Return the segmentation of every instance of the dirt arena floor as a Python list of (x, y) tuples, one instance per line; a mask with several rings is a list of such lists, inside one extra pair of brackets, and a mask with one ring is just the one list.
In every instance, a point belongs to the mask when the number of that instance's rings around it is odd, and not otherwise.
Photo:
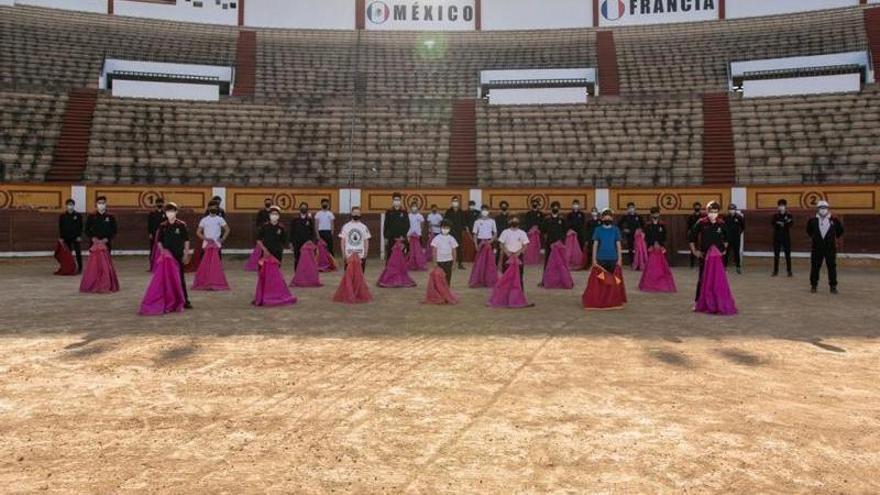
[[(415, 274), (419, 289), (374, 289), (376, 303), (352, 308), (329, 301), (341, 275), (323, 275), (324, 288), (296, 290), (301, 302), (291, 307), (258, 310), (249, 305), (256, 275), (242, 271), (243, 259), (226, 259), (232, 293), (193, 293), (194, 310), (179, 315), (145, 318), (135, 314), (148, 277), (145, 258), (117, 258), (123, 292), (112, 295), (79, 295), (77, 277), (55, 277), (50, 259), (0, 261), (0, 492), (5, 493), (442, 493), (880, 493), (880, 268), (851, 266), (841, 270), (841, 296), (808, 293), (807, 267), (800, 261), (794, 278), (770, 278), (766, 266), (750, 265), (746, 275), (730, 277), (741, 312), (737, 317), (713, 317), (690, 312), (696, 272), (676, 268), (678, 295), (650, 295), (637, 292), (637, 274), (627, 273), (630, 303), (624, 311), (585, 313), (579, 305), (586, 275), (582, 273), (574, 291), (547, 291), (536, 288), (540, 269), (527, 269), (527, 294), (537, 306), (522, 310), (495, 310), (484, 307), (488, 291), (466, 289), (467, 270), (455, 272), (454, 287), (464, 300), (456, 307), (422, 306), (426, 274)], [(371, 260), (367, 279), (376, 280), (378, 263)]]

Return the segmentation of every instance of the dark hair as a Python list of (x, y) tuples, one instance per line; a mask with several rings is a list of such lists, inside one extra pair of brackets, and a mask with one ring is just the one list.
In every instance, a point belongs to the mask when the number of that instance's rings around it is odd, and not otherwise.
[(446, 219), (443, 219), (441, 222), (441, 227), (447, 227), (451, 228), (452, 226), (452, 222)]
[(304, 207), (308, 208), (309, 207), (308, 203), (304, 202), (301, 202), (299, 206), (300, 208)]
[(430, 208), (432, 209), (436, 209), (439, 207), (435, 204), (431, 204)]
[(68, 198), (65, 202), (65, 204), (75, 204), (75, 202), (72, 198)]
[(101, 201), (102, 201), (106, 202), (107, 200), (106, 196), (101, 195), (96, 198), (96, 202)]
[(218, 200), (215, 198), (208, 202), (208, 208), (215, 206), (219, 207), (219, 200)]
[(660, 208), (657, 206), (655, 206), (651, 208), (650, 211), (651, 214), (660, 213)]
[(509, 204), (508, 201), (504, 200), (502, 200), (499, 204), (499, 206), (508, 206), (509, 208)]
[(164, 207), (165, 211), (178, 211), (178, 207), (174, 202), (170, 202)]
[(402, 197), (400, 192), (394, 192), (392, 195), (392, 199), (400, 199)]
[(483, 204), (481, 207), (481, 209), (490, 210), (490, 206), (487, 204)]
[(785, 199), (779, 199), (777, 203), (777, 206), (787, 206), (787, 200)]
[(222, 198), (219, 196), (214, 196), (212, 199), (212, 201), (214, 201), (218, 203), (222, 202)]
[(699, 201), (695, 201), (697, 202), (694, 202), (692, 206), (695, 207), (700, 207), (702, 206), (700, 202)]
[(634, 202), (628, 202), (627, 204), (627, 208), (634, 207), (636, 206)]
[(560, 203), (557, 201), (553, 201), (550, 206), (552, 207), (550, 208), (558, 208), (560, 207)]

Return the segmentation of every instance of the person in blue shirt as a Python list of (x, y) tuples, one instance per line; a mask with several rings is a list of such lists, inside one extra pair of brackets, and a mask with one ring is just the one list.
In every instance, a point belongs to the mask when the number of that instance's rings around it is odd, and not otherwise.
[(613, 218), (613, 211), (610, 209), (604, 209), (601, 215), (601, 224), (594, 230), (592, 239), (593, 243), (592, 252), (593, 266), (600, 266), (607, 271), (613, 272), (617, 266), (622, 265), (622, 235), (620, 229), (614, 225)]

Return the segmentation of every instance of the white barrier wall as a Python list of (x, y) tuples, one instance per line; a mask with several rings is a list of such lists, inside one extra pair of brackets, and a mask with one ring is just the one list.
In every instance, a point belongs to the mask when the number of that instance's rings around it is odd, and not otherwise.
[(354, 0), (299, 0), (295, 1), (263, 0), (247, 0), (245, 6), (245, 26), (280, 28), (303, 29), (344, 29), (351, 30), (355, 29), (356, 8)]
[(107, 0), (15, 0), (14, 4), (21, 5), (28, 5), (51, 8), (89, 12), (106, 14), (108, 7)]
[(588, 0), (481, 0), (481, 30), (513, 30), (546, 29), (580, 28), (593, 26), (593, 13), (592, 2)]
[(369, 30), (456, 31), (471, 31), (475, 30), (476, 13), (474, 0), (365, 0), (365, 29)]
[(111, 94), (115, 97), (124, 97), (177, 100), (219, 101), (219, 85), (177, 83), (148, 81), (114, 80)]
[(599, 25), (605, 27), (686, 22), (716, 20), (719, 16), (718, 4), (720, 0), (599, 0)]
[[(194, 7), (192, 2), (179, 1), (176, 5), (140, 2), (128, 0), (114, 0), (114, 11), (115, 15), (201, 23), (233, 25), (238, 25), (238, 10), (230, 8), (224, 9), (212, 0), (203, 0), (203, 7)], [(222, 1), (229, 5), (228, 0)]]
[(233, 71), (231, 67), (205, 65), (139, 61), (118, 59), (106, 59), (99, 81), (99, 89), (106, 89), (106, 75), (115, 71), (123, 71), (170, 74), (216, 77), (221, 81), (232, 82), (233, 76)]
[(798, 12), (856, 6), (859, 5), (859, 0), (727, 0), (726, 5), (726, 19), (735, 18), (770, 15)]
[(572, 87), (570, 88), (512, 88), (500, 89), (502, 88), (491, 89), (489, 93), (489, 105), (497, 105), (570, 104), (586, 104), (588, 97), (586, 88), (580, 87)]
[(743, 82), (743, 96), (747, 98), (796, 95), (821, 94), (844, 92), (859, 92), (861, 88), (861, 76), (857, 74), (842, 74), (840, 75), (831, 75), (810, 77), (775, 79), (747, 80)]

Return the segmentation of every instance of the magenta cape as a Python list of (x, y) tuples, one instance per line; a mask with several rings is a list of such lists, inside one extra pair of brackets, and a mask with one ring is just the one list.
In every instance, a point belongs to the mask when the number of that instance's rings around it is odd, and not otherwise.
[(68, 276), (76, 274), (76, 263), (70, 251), (64, 243), (59, 240), (56, 245), (54, 253), (54, 257), (59, 264), (58, 269), (53, 273), (56, 275)]
[(345, 273), (333, 298), (334, 302), (353, 304), (358, 303), (365, 303), (371, 301), (372, 297), (363, 274), (360, 258), (355, 254), (347, 259)]
[(332, 256), (327, 248), (327, 243), (322, 239), (318, 239), (318, 258), (317, 262), (319, 272), (332, 272), (337, 270), (336, 263), (334, 257)]
[(541, 235), (538, 227), (532, 227), (527, 234), (528, 235), (529, 243), (525, 248), (522, 261), (527, 265), (536, 265), (541, 263)]
[(254, 272), (258, 271), (259, 267), (259, 262), (262, 256), (262, 248), (258, 245), (253, 248), (250, 254), (248, 259), (244, 267), (244, 271)]
[(447, 283), (444, 271), (439, 267), (432, 270), (429, 274), (427, 291), (424, 303), (433, 304), (457, 304), (459, 298), (451, 290)]
[(542, 287), (546, 289), (572, 289), (574, 285), (566, 259), (566, 249), (560, 240), (551, 245), (550, 256), (546, 265), (542, 278)]
[(517, 257), (510, 257), (507, 267), (493, 289), (488, 302), (488, 306), (495, 308), (521, 308), (531, 306), (527, 301), (525, 296), (520, 278), (519, 267), (521, 263)]
[(469, 279), (469, 288), (489, 288), (494, 287), (498, 280), (498, 271), (493, 251), (492, 244), (488, 242), (483, 242), (480, 246)]
[(183, 311), (185, 302), (183, 290), (181, 283), (179, 267), (177, 262), (168, 250), (162, 249), (155, 263), (152, 277), (143, 297), (139, 311), (139, 315), (150, 316)]
[(320, 282), (318, 264), (317, 265), (318, 249), (317, 245), (308, 240), (301, 248), (300, 258), (297, 262), (294, 276), (290, 283), (290, 287), (321, 287), (322, 283)]
[(280, 269), (280, 261), (267, 253), (259, 262), (258, 278), (255, 291), (254, 299), (252, 304), (256, 306), (264, 306), (269, 307), (295, 304), (298, 300), (289, 290)]
[(421, 244), (421, 237), (413, 235), (409, 237), (409, 252), (407, 258), (407, 266), (409, 270), (418, 271), (422, 271), (426, 270), (426, 262), (425, 251)]
[(580, 270), (584, 268), (584, 254), (576, 232), (572, 230), (569, 230), (566, 237), (565, 248), (566, 260), (570, 270)]
[[(203, 255), (203, 251), (200, 242), (196, 242), (192, 254), (191, 258), (189, 263), (184, 266), (184, 272), (186, 273), (197, 272), (202, 260)], [(218, 256), (219, 259), (219, 253)]]
[(214, 241), (207, 241), (207, 245), (203, 251), (204, 254), (195, 275), (192, 290), (223, 291), (230, 290), (219, 254), (220, 248)]
[(377, 283), (378, 287), (389, 288), (413, 287), (417, 284), (408, 274), (406, 261), (403, 252), (404, 246), (402, 241), (397, 241), (392, 248), (391, 254)]
[(646, 292), (675, 293), (677, 290), (673, 275), (668, 264), (665, 251), (661, 248), (652, 248), (648, 250), (646, 266), (642, 274), (639, 284), (639, 290)]
[(597, 266), (592, 268), (588, 279), (587, 286), (582, 296), (582, 304), (584, 308), (596, 310), (619, 309), (623, 307), (627, 301), (624, 280), (620, 266), (615, 267), (614, 273), (610, 273), (601, 267)]
[(118, 292), (120, 288), (116, 272), (105, 244), (96, 241), (89, 250), (90, 255), (83, 273), (80, 286), (80, 292), (87, 293), (105, 293)]
[(721, 253), (716, 247), (712, 246), (706, 255), (701, 282), (701, 290), (695, 308), (695, 312), (723, 315), (733, 315), (738, 312), (735, 301), (729, 286)]
[(632, 265), (632, 269), (637, 271), (645, 269), (647, 263), (648, 255), (644, 232), (640, 229), (637, 229), (634, 235), (633, 260)]
[(151, 255), (149, 261), (149, 272), (153, 272), (160, 254), (160, 251), (158, 247), (158, 236), (154, 234), (154, 237), (152, 245)]

